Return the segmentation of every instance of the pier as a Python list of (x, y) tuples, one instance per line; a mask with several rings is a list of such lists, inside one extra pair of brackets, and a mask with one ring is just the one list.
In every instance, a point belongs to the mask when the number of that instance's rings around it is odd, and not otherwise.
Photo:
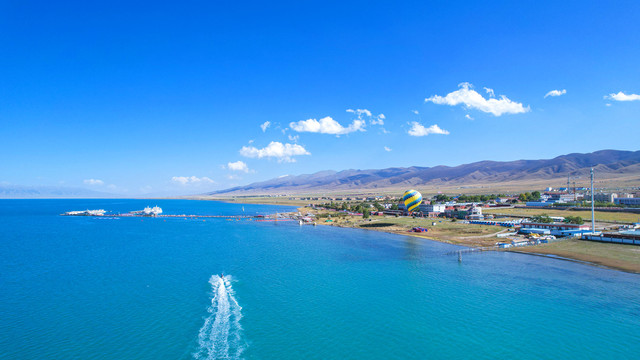
[(256, 221), (290, 221), (294, 219), (290, 216), (283, 216), (277, 213), (274, 215), (224, 215), (198, 214), (164, 214), (160, 207), (156, 206), (152, 208), (147, 206), (144, 210), (125, 212), (127, 213), (109, 213), (103, 209), (93, 210), (70, 211), (60, 214), (62, 216), (87, 216), (97, 218), (130, 218), (134, 217), (147, 218), (174, 218), (197, 219), (211, 218), (220, 219), (238, 220), (245, 219), (256, 219)]
[[(80, 216), (103, 217), (118, 217), (127, 218), (131, 217), (152, 218), (210, 218), (233, 219), (271, 219), (263, 215), (210, 215), (188, 214), (177, 214), (173, 215), (167, 214), (156, 215), (136, 214), (132, 213), (116, 214), (78, 214), (64, 213), (60, 216)], [(287, 219), (279, 219), (282, 220), (289, 220)]]

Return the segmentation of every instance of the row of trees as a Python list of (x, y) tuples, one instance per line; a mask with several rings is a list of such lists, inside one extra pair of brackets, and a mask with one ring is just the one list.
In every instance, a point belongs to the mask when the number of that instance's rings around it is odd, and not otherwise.
[(534, 191), (532, 192), (527, 192), (519, 194), (518, 199), (518, 200), (522, 202), (533, 201), (539, 200), (542, 194), (538, 191)]
[(584, 222), (583, 218), (579, 216), (566, 216), (564, 220), (565, 223), (582, 225)]
[[(583, 201), (564, 203), (554, 203), (553, 206), (556, 207), (590, 207), (592, 203), (588, 200), (583, 200)], [(604, 202), (596, 201), (594, 205), (596, 207), (622, 208), (624, 205), (617, 204), (609, 202)]]
[[(441, 203), (445, 202), (449, 202), (455, 199), (458, 202), (485, 202), (509, 196), (505, 194), (473, 195), (465, 195), (465, 194), (455, 197), (444, 194), (436, 194), (433, 199), (437, 202)], [(336, 203), (332, 202), (323, 204), (324, 207), (339, 210), (347, 210), (356, 212), (355, 207), (359, 206), (368, 206), (370, 203), (363, 202), (359, 204), (349, 204), (345, 202), (341, 203)], [(520, 202), (532, 201), (540, 199), (541, 193), (538, 191), (533, 191), (519, 194), (518, 199)], [(390, 200), (392, 204), (391, 210), (398, 210), (398, 204), (401, 199)], [(378, 212), (384, 210), (384, 207), (377, 201), (372, 204)]]
[[(368, 218), (370, 215), (370, 204), (366, 203), (352, 204), (348, 204), (347, 202), (339, 203), (335, 203), (333, 202), (322, 204), (323, 208), (332, 209), (338, 211), (343, 210), (358, 213), (362, 213), (364, 218)], [(379, 211), (385, 210), (383, 206), (377, 202), (372, 205)]]
[[(554, 223), (553, 219), (546, 214), (540, 214), (542, 215), (534, 216), (530, 219), (536, 223)], [(584, 221), (582, 217), (578, 216), (568, 216), (564, 218), (563, 222), (570, 224), (576, 224), (580, 225), (584, 224)]]
[[(371, 208), (371, 204), (377, 211), (381, 211), (385, 210), (384, 206), (377, 201), (372, 203), (363, 202), (356, 204), (350, 204), (346, 202), (338, 203), (333, 201), (329, 203), (325, 203), (320, 205), (328, 209), (333, 209), (338, 211), (343, 210), (354, 212), (362, 212)], [(391, 210), (399, 210), (398, 206), (397, 201), (391, 205)]]
[(553, 223), (554, 221), (546, 214), (542, 214), (540, 215), (534, 216), (531, 218), (532, 222), (537, 223)]
[(460, 195), (456, 198), (443, 194), (438, 194), (433, 198), (437, 202), (447, 202), (451, 201), (455, 199), (459, 202), (485, 202), (490, 200), (494, 200), (503, 197), (507, 197), (507, 194), (500, 194), (478, 195)]

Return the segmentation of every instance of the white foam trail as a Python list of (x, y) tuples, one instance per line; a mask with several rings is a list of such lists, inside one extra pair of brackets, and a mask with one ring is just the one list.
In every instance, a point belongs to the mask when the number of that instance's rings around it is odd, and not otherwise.
[(231, 285), (232, 277), (228, 275), (223, 277), (217, 275), (213, 275), (208, 282), (212, 285), (212, 296), (211, 305), (207, 310), (209, 314), (199, 332), (198, 339), (198, 350), (192, 355), (196, 359), (204, 359), (208, 360), (221, 359), (228, 359), (233, 360), (240, 359), (245, 348), (245, 344), (242, 339), (242, 329), (240, 322), (242, 317), (241, 308), (235, 298), (235, 294)]

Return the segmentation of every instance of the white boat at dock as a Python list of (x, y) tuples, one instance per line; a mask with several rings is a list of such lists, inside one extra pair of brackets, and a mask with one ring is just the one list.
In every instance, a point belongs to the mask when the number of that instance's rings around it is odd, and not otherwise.
[(71, 211), (64, 213), (64, 215), (73, 216), (104, 216), (106, 212), (106, 211), (102, 209), (92, 210), (86, 209), (88, 210), (76, 211)]

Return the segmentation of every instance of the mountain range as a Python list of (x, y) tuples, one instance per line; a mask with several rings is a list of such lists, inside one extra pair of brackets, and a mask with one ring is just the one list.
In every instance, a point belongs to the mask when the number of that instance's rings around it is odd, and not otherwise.
[(365, 170), (321, 171), (316, 173), (294, 176), (287, 176), (205, 194), (210, 195), (270, 194), (315, 193), (329, 191), (342, 192), (406, 188), (411, 187), (456, 187), (478, 185), (489, 187), (505, 184), (545, 182), (544, 180), (562, 180), (566, 184), (567, 177), (580, 178), (583, 183), (588, 182), (590, 168), (594, 167), (598, 180), (611, 179), (626, 179), (636, 183), (640, 180), (640, 151), (603, 150), (585, 154), (574, 153), (549, 159), (506, 161), (481, 161), (452, 167), (448, 166), (421, 167), (417, 166)]
[(119, 196), (114, 194), (80, 188), (53, 186), (29, 186), (7, 185), (0, 185), (0, 199), (4, 199), (45, 198), (114, 198)]

